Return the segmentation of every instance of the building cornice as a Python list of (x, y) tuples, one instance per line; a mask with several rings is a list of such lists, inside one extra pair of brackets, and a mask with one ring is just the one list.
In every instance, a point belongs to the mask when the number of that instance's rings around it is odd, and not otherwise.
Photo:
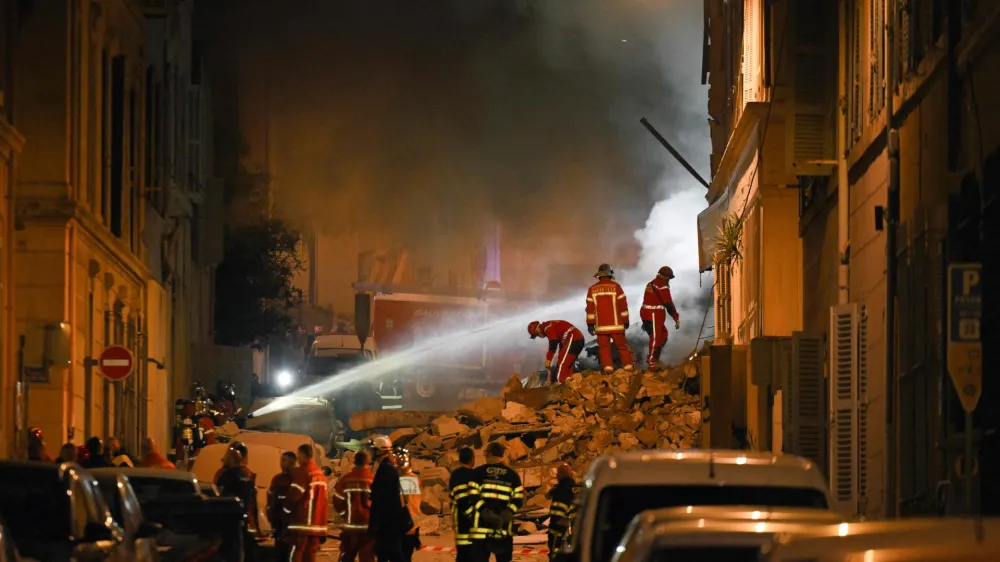
[(760, 122), (766, 118), (768, 102), (748, 102), (745, 107), (727, 143), (725, 151), (707, 192), (706, 199), (711, 203), (719, 199), (742, 174), (752, 155), (757, 149), (760, 143), (758, 131)]
[(40, 224), (68, 224), (71, 220), (81, 227), (78, 232), (96, 247), (107, 261), (120, 264), (122, 272), (129, 277), (129, 282), (137, 286), (145, 286), (146, 280), (153, 278), (146, 264), (135, 255), (119, 240), (114, 236), (86, 209), (72, 200), (43, 198), (18, 197), (16, 217), (18, 222), (23, 225)]

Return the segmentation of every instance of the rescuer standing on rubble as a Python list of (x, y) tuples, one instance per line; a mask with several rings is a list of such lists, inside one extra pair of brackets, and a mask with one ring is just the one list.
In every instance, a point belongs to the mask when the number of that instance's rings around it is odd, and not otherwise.
[(574, 500), (579, 490), (572, 467), (567, 464), (561, 464), (557, 470), (557, 484), (545, 495), (551, 500), (549, 516), (548, 543), (550, 560), (553, 560), (560, 551), (562, 544), (562, 540), (576, 516), (577, 507)]
[(649, 370), (659, 370), (659, 357), (668, 339), (666, 320), (668, 314), (674, 321), (675, 329), (680, 329), (679, 315), (673, 303), (669, 286), (669, 281), (675, 277), (670, 267), (662, 266), (655, 278), (646, 285), (640, 316), (642, 323), (642, 328), (649, 336), (649, 353), (647, 359)]
[(477, 490), (474, 480), (475, 474), (475, 456), (473, 450), (468, 447), (463, 447), (457, 452), (460, 466), (452, 472), (449, 481), (449, 489), (453, 520), (454, 535), (457, 553), (456, 562), (475, 562), (475, 553), (472, 549), (472, 539), (485, 539), (485, 536), (476, 535), (471, 533)]
[[(584, 347), (584, 338), (582, 332), (570, 323), (563, 320), (552, 320), (544, 322), (533, 321), (527, 326), (531, 339), (543, 336), (547, 338), (549, 345), (545, 361), (545, 367), (550, 373), (549, 382), (563, 382), (573, 374), (573, 368), (575, 360)], [(559, 353), (557, 361), (552, 365), (557, 349)]]
[(625, 370), (630, 372), (634, 369), (631, 353), (624, 333), (629, 326), (629, 316), (626, 296), (622, 288), (614, 279), (614, 272), (609, 264), (601, 264), (595, 276), (599, 280), (588, 289), (586, 308), (588, 331), (591, 335), (596, 335), (598, 344), (599, 359), (605, 373), (610, 373), (614, 371), (613, 361), (610, 347), (613, 340)]
[(472, 533), (486, 538), (473, 540), (475, 561), (487, 562), (491, 554), (495, 556), (496, 562), (511, 562), (513, 555), (513, 515), (523, 506), (525, 494), (519, 474), (504, 463), (505, 448), (502, 443), (494, 441), (488, 444), (486, 451), (487, 463), (475, 469), (473, 480), (470, 484), (476, 499)]

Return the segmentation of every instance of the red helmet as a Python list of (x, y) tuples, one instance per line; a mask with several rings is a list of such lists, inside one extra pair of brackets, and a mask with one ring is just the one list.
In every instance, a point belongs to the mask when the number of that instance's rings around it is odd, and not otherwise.
[(667, 266), (662, 266), (658, 271), (658, 275), (666, 279), (672, 279), (675, 277), (672, 269)]
[(528, 332), (532, 340), (539, 336), (538, 335), (538, 328), (540, 324), (538, 321), (531, 321), (528, 326)]
[(42, 441), (44, 440), (42, 430), (37, 427), (31, 427), (29, 430), (29, 438), (33, 440)]

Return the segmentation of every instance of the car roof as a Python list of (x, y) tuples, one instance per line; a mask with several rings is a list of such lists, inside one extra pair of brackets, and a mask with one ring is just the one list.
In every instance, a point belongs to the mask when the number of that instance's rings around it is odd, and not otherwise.
[(832, 524), (849, 520), (839, 513), (823, 509), (762, 506), (755, 508), (751, 506), (685, 506), (648, 510), (640, 513), (637, 517), (643, 525), (653, 526), (667, 522), (697, 520), (703, 519), (707, 520), (732, 522), (747, 521), (773, 521), (802, 522)]
[(0, 461), (0, 472), (15, 473), (26, 471), (30, 471), (50, 473), (52, 477), (60, 480), (66, 478), (66, 473), (85, 474), (87, 471), (80, 466), (74, 463), (63, 463), (31, 461), (15, 461)]
[(709, 450), (687, 449), (683, 450), (650, 450), (625, 452), (601, 456), (592, 462), (587, 472), (584, 483), (587, 488), (611, 486), (660, 485), (715, 485), (811, 488), (829, 496), (825, 478), (815, 463), (797, 456), (774, 453), (733, 450)]
[(119, 472), (127, 477), (169, 480), (176, 480), (196, 483), (197, 479), (192, 473), (181, 470), (154, 468), (138, 468), (120, 467), (97, 469), (110, 472), (115, 471)]
[(844, 560), (857, 553), (865, 553), (865, 560), (881, 561), (926, 560), (964, 560), (967, 555), (978, 561), (985, 554), (991, 561), (1000, 550), (1000, 518), (916, 518), (882, 521), (851, 523), (834, 527), (813, 537), (806, 537), (774, 545), (766, 561), (789, 561), (806, 559), (827, 560)]

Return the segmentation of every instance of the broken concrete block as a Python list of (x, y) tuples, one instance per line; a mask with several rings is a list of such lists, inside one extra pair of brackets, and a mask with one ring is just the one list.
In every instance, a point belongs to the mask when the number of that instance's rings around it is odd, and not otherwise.
[(520, 438), (516, 437), (505, 443), (507, 459), (511, 461), (515, 461), (525, 457), (530, 453), (530, 449), (523, 442)]
[(500, 397), (486, 397), (465, 405), (458, 410), (458, 413), (467, 417), (481, 424), (489, 423), (500, 418), (504, 405), (504, 398)]
[(442, 416), (432, 421), (432, 426), (434, 434), (440, 437), (448, 437), (461, 434), (468, 430), (467, 426), (459, 422), (456, 418), (449, 416)]
[(402, 444), (408, 439), (412, 439), (413, 436), (417, 435), (418, 430), (412, 427), (406, 427), (397, 429), (390, 433), (388, 436), (394, 445)]
[(507, 402), (501, 414), (503, 418), (513, 423), (527, 423), (534, 422), (536, 418), (535, 413), (522, 404), (515, 402)]
[(536, 524), (530, 521), (522, 521), (518, 523), (518, 533), (521, 535), (534, 535), (538, 533), (538, 528)]
[(516, 375), (512, 375), (501, 391), (500, 396), (505, 397), (510, 392), (524, 389), (520, 379)]

